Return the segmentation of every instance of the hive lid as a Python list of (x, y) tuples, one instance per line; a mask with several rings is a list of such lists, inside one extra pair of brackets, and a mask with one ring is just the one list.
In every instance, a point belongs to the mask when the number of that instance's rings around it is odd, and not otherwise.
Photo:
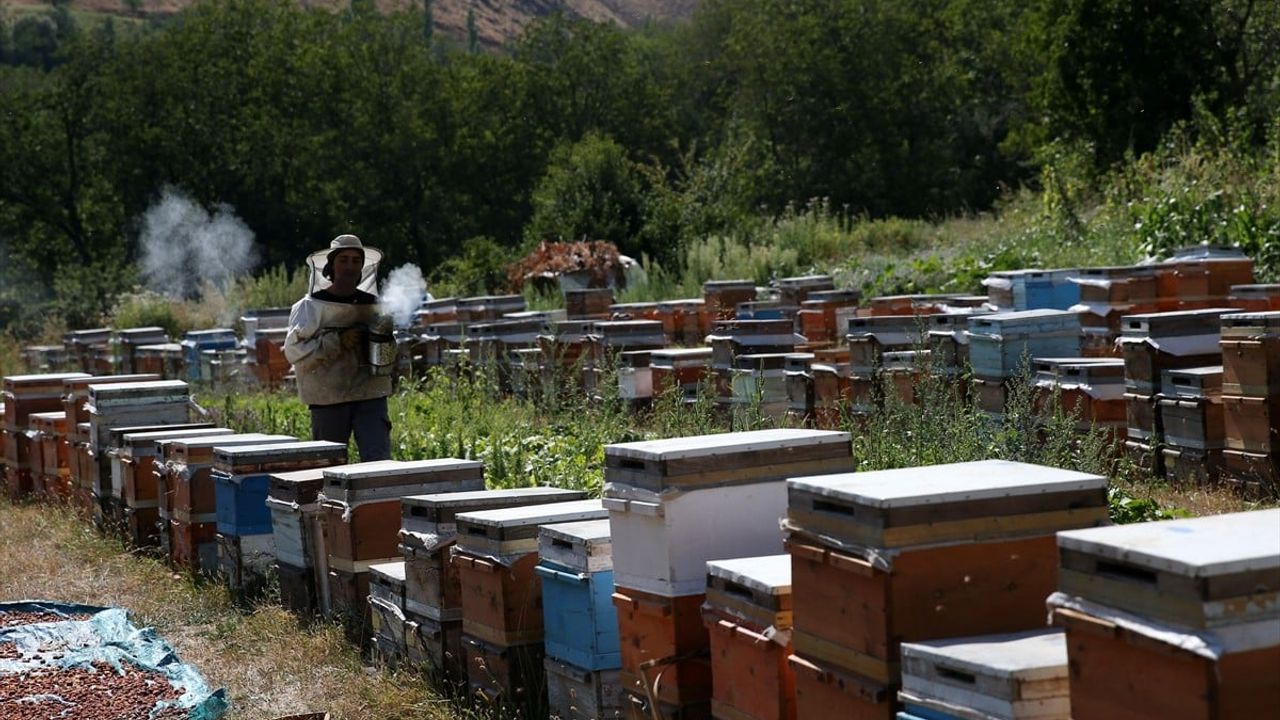
[(32, 386), (56, 385), (61, 388), (63, 381), (72, 380), (92, 377), (86, 373), (47, 373), (42, 374), (12, 375), (4, 377), (4, 384), (6, 389), (15, 389)]
[(297, 459), (328, 458), (346, 458), (347, 444), (325, 441), (298, 441), (293, 442), (254, 444), (237, 446), (217, 447), (215, 453), (218, 463), (232, 466), (254, 464), (279, 461), (286, 462)]
[(297, 437), (285, 435), (276, 435), (260, 433), (239, 433), (227, 435), (200, 435), (193, 437), (181, 437), (157, 441), (167, 447), (178, 447), (190, 450), (195, 449), (222, 447), (230, 447), (236, 445), (261, 444), (270, 443), (297, 442)]
[(63, 380), (63, 389), (65, 393), (71, 394), (81, 391), (87, 395), (89, 385), (99, 384), (103, 385), (110, 384), (158, 381), (162, 378), (157, 374), (147, 373), (137, 373), (139, 374), (86, 376)]
[(791, 593), (791, 556), (787, 554), (707, 561), (708, 576), (717, 578), (741, 585), (756, 591), (771, 595), (782, 595)]
[(234, 430), (227, 428), (217, 428), (206, 425), (202, 427), (167, 430), (152, 430), (137, 432), (128, 432), (122, 435), (119, 445), (124, 448), (142, 449), (149, 446), (154, 447), (157, 441), (168, 439), (179, 439), (191, 437), (226, 436), (235, 434)]
[(450, 458), (414, 461), (381, 461), (332, 467), (325, 470), (324, 501), (339, 503), (380, 500), (398, 500), (408, 494), (419, 495), (429, 490), (448, 491), (480, 490), (484, 488), (483, 463)]
[(920, 506), (1077, 490), (1092, 490), (1106, 487), (1106, 478), (1090, 474), (1025, 463), (997, 460), (983, 461), (789, 479), (788, 485), (790, 489), (827, 497), (839, 497), (870, 508), (892, 508)]
[(422, 475), (435, 472), (445, 472), (465, 470), (483, 471), (483, 463), (476, 461), (451, 458), (434, 459), (413, 461), (398, 461), (390, 460), (359, 463), (325, 469), (325, 478), (343, 480), (407, 477), (417, 480)]
[(1187, 519), (1181, 519), (1059, 532), (1058, 547), (1111, 559), (1157, 571), (1167, 571), (1194, 578), (1280, 568), (1280, 508)]
[(782, 450), (799, 445), (811, 446), (815, 445), (842, 444), (847, 446), (852, 436), (844, 432), (785, 428), (779, 429), (726, 433), (627, 443), (612, 444), (605, 447), (606, 456), (644, 460), (667, 461), (709, 457), (763, 450)]
[(115, 405), (122, 405), (134, 402), (142, 404), (179, 398), (184, 398), (189, 395), (189, 387), (186, 382), (178, 380), (160, 380), (156, 381), (89, 384), (89, 392), (94, 406), (101, 406), (105, 401)]
[(1134, 314), (1124, 316), (1121, 320), (1123, 337), (1167, 337), (1172, 336), (1215, 335), (1219, 333), (1221, 325), (1221, 316), (1235, 312), (1232, 308), (1212, 308), (1197, 310)]
[(540, 535), (544, 538), (565, 541), (575, 545), (584, 545), (588, 546), (607, 543), (611, 542), (611, 528), (609, 519), (594, 519), (596, 520), (573, 521), (544, 525), (540, 527)]
[(711, 360), (713, 353), (712, 347), (696, 347), (694, 348), (672, 348), (656, 349), (651, 352), (651, 364), (661, 364), (665, 361), (698, 360)]
[[(1067, 695), (1068, 657), (1065, 633), (1057, 629), (1039, 629), (1023, 632), (905, 643), (901, 647), (904, 686), (914, 685), (913, 680), (936, 680), (958, 675), (968, 675), (1014, 681), (1063, 680), (1059, 694)], [(1005, 699), (1016, 699), (1016, 692), (1012, 696)]]
[(532, 487), (528, 488), (515, 488), (412, 495), (401, 498), (402, 505), (406, 507), (439, 508), (457, 508), (464, 507), (479, 510), (507, 505), (523, 501), (529, 504), (554, 501), (558, 499), (575, 500), (585, 497), (585, 492), (576, 490), (548, 487)]
[(403, 585), (406, 579), (406, 563), (403, 561), (394, 561), (392, 562), (377, 563), (369, 565), (369, 571), (371, 575), (371, 580), (383, 580), (383, 582), (388, 584)]
[[(213, 423), (174, 423), (170, 424), (127, 426), (117, 426), (109, 428), (108, 434), (111, 446), (118, 447), (123, 445), (125, 437), (132, 435), (144, 433), (168, 433), (162, 437), (153, 438), (152, 442), (158, 446), (162, 445), (165, 440), (183, 437), (200, 437), (219, 434), (225, 428), (216, 428)], [(200, 431), (191, 435), (175, 435), (186, 430)]]
[(459, 514), (457, 520), (459, 526), (502, 528), (536, 527), (548, 524), (607, 518), (607, 513), (599, 499), (582, 500), (492, 509)]

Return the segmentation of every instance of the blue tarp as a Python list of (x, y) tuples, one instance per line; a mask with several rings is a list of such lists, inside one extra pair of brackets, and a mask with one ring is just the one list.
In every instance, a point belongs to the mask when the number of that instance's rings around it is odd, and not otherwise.
[[(0, 657), (0, 675), (55, 668), (93, 669), (93, 663), (106, 663), (120, 672), (126, 664), (165, 676), (172, 686), (184, 692), (176, 701), (161, 701), (152, 711), (153, 715), (174, 706), (186, 709), (191, 720), (216, 720), (224, 715), (228, 707), (225, 690), (212, 691), (195, 667), (181, 662), (171, 647), (150, 628), (138, 629), (129, 621), (125, 610), (45, 601), (0, 602), (0, 616), (14, 612), (37, 612), (54, 614), (66, 619), (9, 627), (0, 627), (0, 647), (12, 644), (22, 656), (18, 659)], [(88, 619), (72, 619), (86, 615)]]

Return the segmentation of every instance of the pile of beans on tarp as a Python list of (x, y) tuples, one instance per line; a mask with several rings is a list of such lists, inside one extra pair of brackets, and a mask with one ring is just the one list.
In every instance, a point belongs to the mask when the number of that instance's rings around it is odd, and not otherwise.
[(129, 622), (125, 610), (41, 601), (0, 602), (0, 717), (13, 720), (32, 720), (56, 717), (65, 720), (218, 720), (228, 709), (224, 690), (212, 691), (194, 667), (181, 663), (171, 647), (150, 628), (140, 629)]

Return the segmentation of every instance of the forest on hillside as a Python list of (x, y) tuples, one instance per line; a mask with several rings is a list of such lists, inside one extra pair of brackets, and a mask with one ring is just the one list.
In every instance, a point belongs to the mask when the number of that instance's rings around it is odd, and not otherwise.
[[(1173, 143), (1206, 143), (1242, 162), (1221, 174), (1232, 187), (1182, 189), (1186, 207), (1155, 197), (1141, 212), (1181, 230), (1170, 237), (1235, 242), (1263, 260), (1280, 254), (1280, 72), (1280, 3), (1257, 0), (703, 0), (690, 21), (631, 30), (555, 15), (534, 22), (520, 39), (497, 52), (437, 36), (423, 8), (386, 15), (361, 1), (338, 13), (268, 0), (205, 0), (160, 23), (81, 22), (65, 2), (21, 17), (0, 6), (0, 329), (31, 337), (52, 317), (70, 326), (95, 325), (123, 293), (149, 281), (139, 239), (166, 198), (179, 197), (253, 235), (252, 271), (294, 266), (337, 233), (354, 232), (399, 262), (416, 263), (440, 287), (474, 292), (501, 281), (497, 269), (543, 240), (609, 240), (627, 254), (671, 265), (693, 243), (817, 207), (837, 225), (896, 218), (930, 221), (998, 212), (1021, 189), (1060, 199), (1091, 193), (1101, 202)], [(188, 270), (198, 278), (204, 261), (193, 255)]]

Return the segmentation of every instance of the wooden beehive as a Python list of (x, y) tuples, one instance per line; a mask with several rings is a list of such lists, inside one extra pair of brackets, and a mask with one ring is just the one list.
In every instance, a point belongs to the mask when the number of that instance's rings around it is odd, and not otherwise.
[(1074, 361), (1069, 360), (1059, 363), (1055, 370), (1055, 379), (1049, 382), (1038, 379), (1035, 399), (1040, 412), (1047, 412), (1048, 395), (1056, 394), (1061, 412), (1078, 416), (1077, 428), (1082, 431), (1094, 428), (1109, 429), (1122, 436), (1127, 425), (1124, 399), (1124, 373), (1123, 360), (1107, 358), (1082, 358)]
[(697, 396), (700, 387), (707, 379), (710, 372), (712, 356), (712, 348), (697, 347), (699, 348), (669, 348), (651, 351), (650, 366), (654, 398), (668, 393), (679, 392), (684, 399), (691, 399)]
[(1247, 312), (1257, 312), (1280, 311), (1280, 283), (1273, 284), (1245, 284), (1231, 286), (1225, 305)]
[(371, 565), (369, 569), (369, 594), (368, 599), (371, 611), (372, 625), (375, 648), (384, 659), (395, 665), (407, 652), (404, 602), (405, 594), (405, 565), (402, 560)]
[(607, 514), (599, 500), (577, 500), (568, 502), (504, 508), (466, 513), (456, 516), (458, 539), (452, 550), (452, 562), (458, 567), (461, 586), (463, 627), (466, 634), (496, 645), (509, 646), (542, 641), (544, 625), (541, 585), (536, 574), (539, 527), (543, 525), (606, 518)]
[(1228, 449), (1223, 451), (1223, 479), (1243, 495), (1250, 498), (1270, 499), (1280, 495), (1280, 453), (1263, 454)]
[(661, 674), (657, 695), (660, 702), (675, 706), (701, 705), (708, 718), (712, 686), (711, 668), (705, 657), (709, 651), (709, 633), (702, 620), (701, 609), (706, 594), (673, 597), (649, 593), (617, 585), (612, 598), (618, 615), (622, 667), (620, 679), (624, 689), (645, 695), (644, 686), (652, 686), (654, 677)]
[(589, 670), (558, 660), (553, 657), (546, 657), (544, 663), (550, 716), (564, 720), (615, 720), (622, 717), (624, 696), (617, 669), (599, 670)]
[(1264, 397), (1255, 397), (1228, 395), (1222, 397), (1223, 405), (1224, 441), (1226, 447), (1233, 450), (1266, 455), (1280, 454), (1280, 393)]
[[(1060, 534), (1058, 542), (1062, 560), (1059, 592), (1048, 598), (1054, 622), (1066, 628), (1071, 672), (1071, 704), (1073, 718), (1248, 718), (1264, 716), (1280, 703), (1280, 684), (1275, 682), (1275, 668), (1280, 666), (1280, 635), (1277, 631), (1280, 584), (1280, 509), (1147, 523)], [(1144, 683), (1129, 682), (1133, 667), (1141, 667)]]
[(1262, 397), (1280, 394), (1280, 311), (1260, 313), (1236, 313), (1223, 315), (1220, 344), (1224, 374), (1223, 381), (1223, 393), (1227, 395)]
[(217, 508), (215, 483), (212, 474), (215, 447), (227, 447), (297, 442), (296, 437), (255, 433), (230, 434), (218, 434), (206, 436), (167, 438), (156, 440), (158, 451), (164, 455), (163, 469), (165, 489), (171, 496), (172, 518), (187, 522), (216, 523)]
[(510, 708), (524, 717), (542, 717), (546, 715), (546, 681), (542, 643), (507, 646), (496, 645), (465, 634), (461, 637), (466, 660), (466, 674), (470, 695), (484, 699), (490, 706)]
[(465, 682), (466, 659), (462, 641), (462, 620), (439, 621), (424, 617), (407, 610), (405, 616), (406, 658), (413, 665), (426, 669), (438, 686), (452, 689)]
[(836, 666), (821, 661), (793, 654), (787, 658), (795, 677), (797, 718), (840, 718), (844, 720), (892, 720), (896, 717), (893, 699), (898, 686), (879, 683), (846, 671)]
[(975, 316), (969, 319), (967, 333), (970, 362), (975, 376), (987, 379), (1004, 379), (1016, 376), (1030, 358), (1076, 356), (1080, 354), (1080, 317), (1074, 312), (1043, 309)]
[(322, 441), (296, 441), (294, 442), (219, 446), (215, 448), (212, 475), (214, 480), (218, 532), (231, 536), (270, 535), (272, 531), (272, 514), (266, 503), (271, 487), (271, 474), (343, 465), (347, 460), (347, 444)]
[(95, 452), (104, 453), (109, 447), (109, 430), (114, 427), (129, 426), (179, 424), (188, 422), (190, 395), (187, 383), (177, 380), (144, 382), (95, 384), (89, 386), (89, 397), (86, 407), (90, 416), (91, 433), (90, 442)]
[(1223, 410), (1221, 392), (1222, 366), (1204, 367), (1165, 371), (1162, 382), (1164, 394), (1159, 401), (1160, 423), (1165, 441), (1169, 446), (1205, 451), (1222, 449), (1224, 440)]
[(269, 492), (266, 503), (272, 517), (272, 537), (276, 555), (282, 602), (286, 607), (305, 614), (328, 607), (322, 596), (327, 593), (327, 555), (324, 544), (324, 531), (319, 506), (319, 494), (324, 484), (323, 467), (304, 470), (271, 474)]
[(1024, 632), (902, 644), (902, 687), (899, 698), (909, 716), (971, 717), (980, 716), (997, 720), (1071, 720), (1066, 644), (1064, 634), (1060, 630), (1040, 629)]
[(713, 683), (712, 712), (714, 716), (763, 720), (775, 718), (785, 720), (795, 718), (795, 677), (786, 659), (791, 653), (790, 633), (792, 616), (791, 595), (791, 558), (781, 555), (708, 562), (707, 593), (703, 613), (709, 636)]
[(754, 301), (758, 290), (752, 280), (710, 280), (703, 283), (703, 291), (706, 313), (710, 320), (731, 319), (735, 317), (736, 309), (739, 303)]
[(457, 514), (508, 507), (514, 507), (580, 500), (587, 496), (583, 491), (544, 487), (535, 487), (409, 496), (401, 499), (400, 549), (406, 560), (406, 610), (437, 621), (461, 620), (461, 585), (457, 569), (450, 561), (450, 549), (457, 540)]
[(899, 642), (1031, 629), (1043, 623), (1042, 601), (1056, 583), (1053, 533), (1062, 530), (1108, 524), (1105, 477), (1008, 461), (985, 461), (789, 480), (790, 499), (785, 527), (791, 534), (788, 544), (793, 560), (795, 652), (808, 660), (819, 660), (883, 684), (896, 683)]
[(1280, 509), (1063, 532), (1058, 535), (1060, 561), (1059, 588), (1064, 594), (1125, 611), (1148, 619), (1193, 628), (1215, 628), (1254, 621), (1280, 619), (1280, 523)]
[(597, 520), (554, 524), (541, 527), (539, 538), (539, 565), (534, 569), (541, 581), (544, 615), (545, 643), (548, 656), (589, 671), (616, 669), (620, 664), (617, 616), (611, 598), (614, 591), (609, 520)]
[(883, 353), (900, 350), (909, 350), (922, 343), (926, 326), (920, 317), (912, 315), (885, 315), (873, 317), (853, 317), (848, 320), (845, 338), (850, 350), (849, 361), (851, 371), (857, 374), (871, 374), (880, 367)]
[(1162, 373), (1166, 370), (1215, 365), (1221, 364), (1221, 351), (1219, 347), (1221, 316), (1231, 311), (1224, 309), (1201, 310), (1124, 316), (1123, 333), (1118, 341), (1125, 360), (1126, 385), (1130, 392), (1151, 395), (1163, 392)]
[(725, 371), (732, 370), (736, 357), (747, 354), (792, 353), (798, 341), (790, 320), (723, 320), (715, 322), (705, 340), (712, 349), (712, 368)]
[(619, 361), (617, 369), (619, 398), (636, 403), (648, 401), (654, 396), (652, 369), (650, 365), (652, 350), (629, 350), (619, 353)]
[(807, 299), (812, 293), (835, 290), (834, 280), (829, 274), (781, 278), (772, 283), (779, 290), (779, 299), (784, 305), (793, 306), (798, 306)]
[(565, 308), (567, 316), (571, 319), (603, 319), (609, 317), (609, 309), (614, 300), (613, 288), (588, 288), (588, 289), (564, 290)]
[(672, 595), (702, 594), (705, 589), (705, 561), (739, 555), (762, 555), (780, 552), (782, 537), (776, 522), (786, 506), (784, 478), (796, 475), (848, 471), (853, 467), (848, 433), (815, 430), (779, 429), (607, 445), (605, 502), (612, 524), (616, 584), (653, 593)]

